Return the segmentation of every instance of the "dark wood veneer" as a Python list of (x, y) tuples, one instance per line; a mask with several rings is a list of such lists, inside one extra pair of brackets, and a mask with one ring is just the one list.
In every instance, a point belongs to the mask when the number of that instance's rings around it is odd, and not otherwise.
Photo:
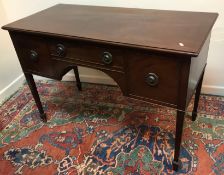
[(42, 107), (32, 74), (38, 75), (59, 80), (70, 70), (73, 69), (76, 77), (78, 90), (82, 90), (77, 66), (83, 66), (97, 69), (103, 71), (116, 81), (125, 96), (136, 99), (177, 108), (175, 150), (173, 165), (174, 170), (178, 170), (180, 148), (185, 111), (196, 89), (194, 109), (192, 113), (192, 120), (196, 120), (198, 103), (206, 64), (211, 30), (218, 15), (214, 13), (191, 12), (169, 11), (123, 8), (69, 5), (64, 5), (60, 4), (25, 18), (2, 27), (9, 31), (11, 37), (24, 73), (42, 118), (45, 122), (47, 119)]

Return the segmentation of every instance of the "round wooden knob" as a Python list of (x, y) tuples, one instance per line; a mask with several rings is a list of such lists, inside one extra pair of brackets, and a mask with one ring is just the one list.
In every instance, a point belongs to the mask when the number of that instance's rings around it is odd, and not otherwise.
[(108, 52), (104, 52), (102, 56), (102, 60), (104, 64), (111, 64), (113, 60), (112, 55), (112, 54)]
[(34, 62), (38, 61), (38, 53), (36, 51), (32, 50), (30, 52), (30, 59)]
[(56, 53), (57, 55), (63, 57), (61, 56), (65, 56), (66, 50), (64, 46), (65, 45), (59, 44), (58, 44), (56, 48)]
[(146, 83), (151, 86), (156, 86), (158, 84), (159, 80), (158, 74), (157, 76), (155, 73), (149, 73), (146, 77)]

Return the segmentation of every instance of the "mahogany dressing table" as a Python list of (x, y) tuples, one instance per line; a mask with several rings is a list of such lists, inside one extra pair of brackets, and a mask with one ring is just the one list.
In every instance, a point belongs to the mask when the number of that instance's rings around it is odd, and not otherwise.
[(8, 30), (12, 40), (22, 68), (43, 121), (47, 121), (36, 87), (33, 77), (33, 74), (53, 79), (60, 80), (69, 70), (74, 69), (78, 89), (81, 90), (81, 85), (77, 66), (83, 66), (100, 70), (106, 73), (116, 81), (125, 96), (132, 98), (175, 108), (177, 109), (176, 126), (175, 149), (173, 164), (173, 169), (177, 171), (179, 163), (179, 156), (185, 111), (195, 91), (195, 101), (192, 116), (192, 121), (196, 120), (198, 103), (207, 59), (211, 30), (217, 18), (218, 14), (214, 13), (190, 12), (138, 9), (72, 5), (66, 5), (60, 4), (2, 27), (3, 29)]

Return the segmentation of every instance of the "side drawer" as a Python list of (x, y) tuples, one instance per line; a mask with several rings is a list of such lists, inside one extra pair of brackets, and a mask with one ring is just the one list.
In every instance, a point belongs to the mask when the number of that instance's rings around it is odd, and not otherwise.
[(19, 33), (10, 33), (10, 34), (20, 62), (24, 72), (28, 72), (45, 76), (52, 77), (53, 77), (53, 73), (52, 63), (48, 49), (47, 44), (48, 39), (41, 36)]
[(148, 101), (156, 101), (166, 104), (164, 103), (170, 104), (175, 106), (177, 103), (178, 92), (180, 75), (180, 66), (181, 64), (178, 59), (169, 55), (151, 54), (152, 53), (142, 52), (137, 53), (135, 52), (127, 52), (128, 66), (128, 78), (129, 96), (132, 97), (137, 98)]
[(80, 41), (74, 40), (56, 39), (52, 39), (49, 44), (49, 47), (51, 58), (80, 65), (91, 67), (97, 67), (103, 69), (108, 69), (113, 70), (122, 71), (124, 70), (123, 53), (122, 55), (123, 50), (113, 46), (107, 46), (95, 43)]

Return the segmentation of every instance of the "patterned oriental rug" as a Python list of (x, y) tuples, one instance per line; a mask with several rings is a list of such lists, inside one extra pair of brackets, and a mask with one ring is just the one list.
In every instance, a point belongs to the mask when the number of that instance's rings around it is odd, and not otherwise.
[[(48, 121), (45, 125), (39, 118), (39, 114), (29, 89), (26, 84), (1, 106), (0, 111), (0, 175), (17, 174), (48, 175), (67, 175), (71, 174), (88, 175), (157, 175), (177, 174), (218, 175), (224, 174), (224, 97), (206, 96), (201, 96), (199, 107), (200, 114), (195, 122), (190, 121), (190, 113), (186, 116), (182, 142), (181, 155), (182, 168), (177, 173), (172, 170), (172, 162), (174, 151), (175, 110), (133, 100), (123, 97), (119, 88), (115, 86), (100, 85), (83, 83), (83, 92), (77, 90), (74, 82), (38, 81), (37, 84), (43, 105), (48, 117)], [(192, 108), (192, 102), (189, 107), (190, 112)]]

